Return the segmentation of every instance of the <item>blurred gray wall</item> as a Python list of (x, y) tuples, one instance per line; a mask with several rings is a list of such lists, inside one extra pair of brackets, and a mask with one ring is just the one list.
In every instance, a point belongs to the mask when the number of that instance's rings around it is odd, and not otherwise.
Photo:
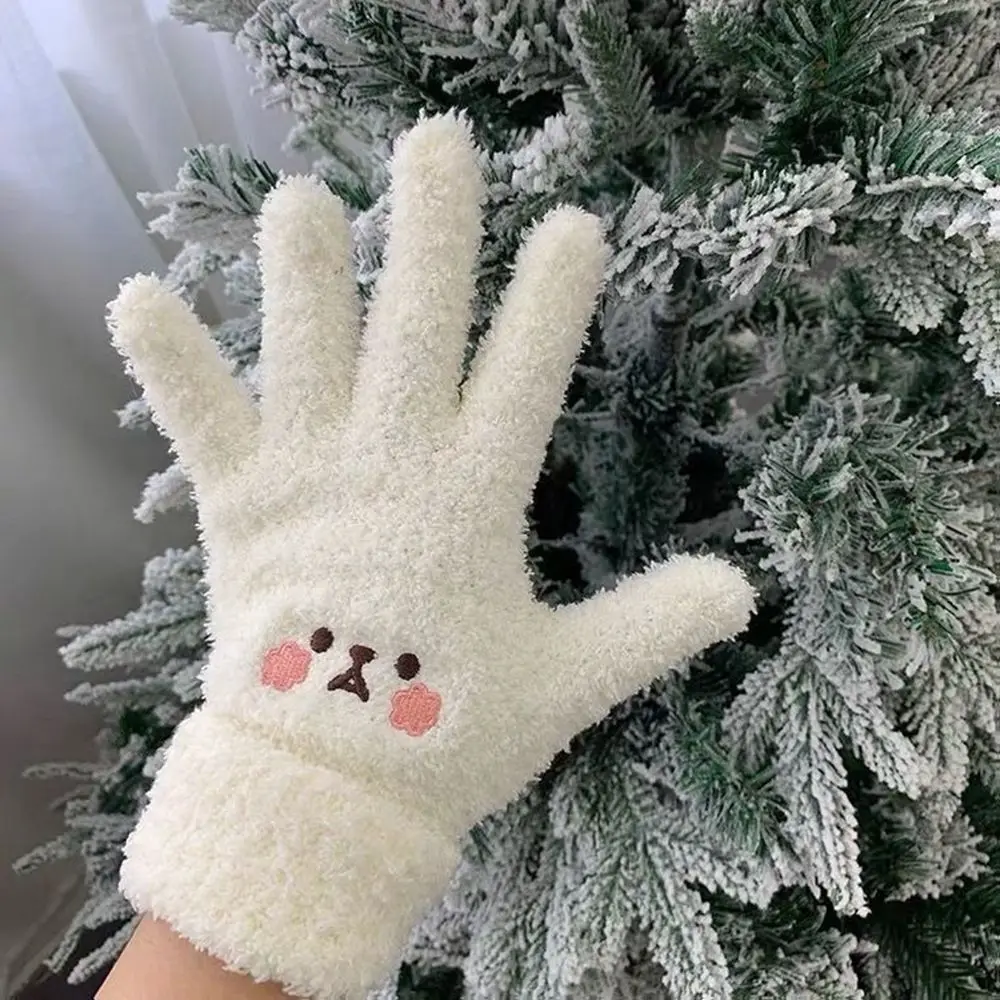
[[(43, 956), (74, 905), (80, 865), (67, 863), (17, 877), (9, 867), (14, 858), (61, 830), (61, 821), (47, 804), (61, 788), (50, 782), (24, 781), (19, 774), (28, 765), (48, 760), (93, 759), (94, 713), (62, 701), (62, 692), (78, 680), (61, 665), (54, 631), (60, 624), (98, 622), (121, 614), (136, 604), (142, 562), (167, 544), (190, 544), (192, 529), (180, 518), (145, 528), (132, 519), (131, 510), (144, 476), (164, 463), (164, 446), (153, 436), (119, 430), (113, 409), (135, 394), (106, 341), (101, 318), (104, 298), (115, 291), (105, 280), (74, 291), (75, 315), (67, 315), (67, 303), (32, 294), (32, 276), (23, 274), (15, 254), (0, 247), (0, 564), (0, 650), (0, 954), (11, 981)], [(79, 339), (64, 336), (72, 328)]]

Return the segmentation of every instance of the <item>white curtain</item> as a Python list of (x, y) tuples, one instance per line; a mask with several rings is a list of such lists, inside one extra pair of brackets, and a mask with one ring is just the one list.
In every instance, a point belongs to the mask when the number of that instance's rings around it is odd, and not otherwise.
[(192, 527), (181, 518), (147, 528), (133, 521), (131, 511), (146, 473), (164, 464), (165, 452), (154, 438), (118, 429), (113, 411), (135, 394), (107, 340), (103, 312), (123, 276), (161, 267), (173, 248), (159, 245), (145, 233), (146, 214), (136, 202), (135, 192), (172, 187), (185, 147), (207, 141), (249, 148), (276, 166), (290, 171), (305, 166), (280, 150), (291, 121), (277, 110), (262, 111), (249, 71), (228, 37), (168, 20), (165, 0), (0, 0), (0, 624), (0, 996), (46, 952), (78, 890), (76, 865), (19, 878), (10, 873), (10, 860), (59, 830), (59, 820), (45, 808), (56, 788), (20, 779), (21, 769), (35, 761), (90, 757), (95, 719), (81, 708), (63, 704), (62, 693), (77, 680), (61, 667), (54, 630), (62, 623), (104, 621), (135, 607), (143, 560), (169, 544), (190, 544)]

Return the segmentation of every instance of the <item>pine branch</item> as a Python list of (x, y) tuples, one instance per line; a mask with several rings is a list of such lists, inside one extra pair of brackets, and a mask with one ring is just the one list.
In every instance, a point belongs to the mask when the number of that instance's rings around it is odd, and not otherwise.
[(751, 295), (761, 287), (807, 272), (822, 258), (839, 216), (849, 213), (855, 185), (840, 163), (801, 169), (764, 170), (747, 167), (740, 182), (716, 184), (702, 203), (694, 194), (682, 199), (664, 199), (648, 189), (639, 190), (620, 223), (619, 249), (610, 265), (623, 294), (630, 296), (669, 283), (683, 256), (699, 260), (709, 278), (732, 298)]
[(285, 0), (263, 0), (236, 36), (236, 45), (251, 59), (261, 88), (267, 95), (266, 104), (281, 104), (288, 107), (297, 115), (307, 120), (323, 112), (324, 105), (338, 93), (345, 80), (333, 65), (332, 55), (324, 45), (303, 31), (294, 13), (294, 6)]
[(191, 24), (204, 24), (211, 29), (235, 34), (255, 12), (258, 5), (258, 0), (170, 0), (169, 13), (180, 21)]
[[(851, 743), (883, 782), (910, 796), (917, 794), (931, 776), (926, 765), (943, 766), (930, 736), (936, 733), (958, 752), (967, 754), (968, 731), (953, 722), (968, 719), (990, 684), (991, 659), (981, 653), (991, 642), (996, 611), (987, 589), (992, 575), (972, 560), (965, 540), (976, 535), (978, 518), (947, 485), (948, 463), (937, 466), (936, 429), (898, 418), (898, 403), (853, 391), (816, 401), (768, 454), (743, 500), (762, 526), (744, 537), (764, 541), (773, 551), (766, 563), (777, 569), (793, 597), (781, 652), (746, 681), (744, 692), (730, 708), (726, 719), (729, 736), (753, 759), (773, 740), (777, 755), (775, 765), (789, 805), (789, 826), (818, 881), (850, 908), (862, 907), (854, 810), (846, 796), (846, 773), (838, 760), (841, 743)], [(951, 687), (937, 699), (922, 696), (959, 665), (975, 682)], [(934, 772), (949, 788), (965, 777), (950, 770)], [(898, 705), (900, 688), (907, 699)]]
[(238, 155), (226, 146), (204, 145), (187, 150), (187, 157), (178, 174), (177, 186), (172, 191), (139, 195), (144, 207), (165, 209), (163, 213), (153, 220), (149, 229), (169, 239), (184, 241), (205, 247), (224, 259), (230, 259), (252, 244), (257, 214), (267, 193), (277, 184), (278, 175), (262, 161)]
[(885, 919), (877, 925), (875, 941), (890, 956), (901, 987), (907, 991), (907, 997), (913, 1000), (997, 1000), (1000, 993), (981, 985), (980, 971), (967, 953), (948, 940), (946, 928), (943, 935), (930, 927), (918, 925), (912, 909), (885, 913)]
[(700, 52), (715, 63), (744, 71), (750, 87), (781, 110), (781, 115), (806, 121), (872, 98), (883, 56), (922, 36), (937, 16), (956, 9), (948, 0), (806, 0), (797, 4), (777, 3), (762, 6), (760, 12), (748, 13), (749, 4), (726, 5), (702, 3), (695, 6), (690, 21)]
[(928, 35), (906, 53), (891, 73), (890, 82), (894, 98), (892, 103), (907, 108), (923, 104), (937, 113), (951, 109), (970, 111), (982, 108), (994, 114), (1000, 107), (1000, 56), (998, 18), (1000, 14), (990, 3), (956, 4), (951, 16), (937, 19)]
[(634, 41), (623, 12), (616, 5), (588, 3), (572, 15), (568, 23), (583, 77), (595, 106), (596, 141), (601, 144), (610, 156), (645, 147), (661, 135), (664, 127), (652, 104), (653, 83)]

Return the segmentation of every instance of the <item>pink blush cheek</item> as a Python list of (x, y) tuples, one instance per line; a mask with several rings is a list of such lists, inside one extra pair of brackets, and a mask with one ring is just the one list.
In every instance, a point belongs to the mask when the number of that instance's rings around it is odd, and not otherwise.
[(389, 720), (391, 726), (414, 737), (422, 736), (436, 725), (439, 719), (442, 702), (440, 694), (428, 688), (420, 681), (409, 687), (396, 691), (391, 698), (391, 708)]
[(265, 654), (260, 673), (261, 684), (279, 691), (286, 691), (302, 683), (307, 677), (312, 657), (311, 653), (297, 642), (285, 641)]

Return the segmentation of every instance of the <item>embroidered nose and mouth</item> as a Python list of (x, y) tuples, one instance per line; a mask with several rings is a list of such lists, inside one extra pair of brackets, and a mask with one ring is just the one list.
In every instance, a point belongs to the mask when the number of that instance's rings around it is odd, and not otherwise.
[(342, 690), (355, 694), (363, 702), (367, 702), (371, 696), (363, 674), (363, 667), (377, 657), (375, 651), (368, 646), (360, 645), (354, 645), (348, 650), (353, 664), (349, 669), (337, 675), (328, 682), (327, 689), (331, 691)]
[[(352, 661), (352, 666), (334, 677), (328, 682), (327, 687), (329, 691), (344, 690), (354, 694), (363, 702), (368, 702), (370, 694), (363, 672), (365, 666), (377, 657), (375, 651), (368, 646), (360, 645), (352, 645), (348, 651)], [(395, 665), (398, 676), (403, 680), (411, 680), (419, 673), (421, 664), (414, 653), (403, 653), (398, 658)]]

